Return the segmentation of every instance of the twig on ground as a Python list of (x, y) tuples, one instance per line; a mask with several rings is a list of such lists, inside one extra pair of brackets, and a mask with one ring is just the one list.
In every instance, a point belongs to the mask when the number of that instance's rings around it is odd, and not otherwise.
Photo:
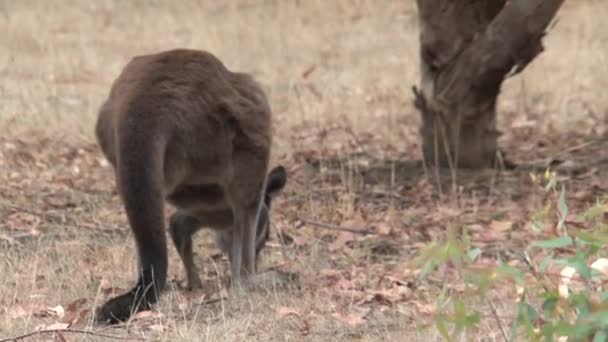
[(356, 234), (369, 235), (376, 235), (376, 233), (375, 233), (370, 230), (366, 228), (358, 229), (356, 229), (334, 225), (326, 223), (309, 220), (300, 218), (299, 220), (304, 223), (307, 224), (317, 227), (326, 229), (342, 231), (349, 232)]
[(36, 331), (13, 337), (9, 338), (4, 338), (0, 339), (0, 342), (10, 342), (22, 340), (27, 338), (44, 334), (63, 333), (68, 333), (89, 335), (94, 336), (106, 338), (116, 340), (124, 340), (145, 341), (145, 338), (113, 335), (101, 333), (89, 330), (85, 330), (66, 328), (61, 329), (49, 329)]
[(213, 304), (219, 302), (224, 301), (228, 299), (227, 297), (221, 297), (217, 298), (213, 298), (205, 299), (199, 302), (196, 302), (195, 305), (201, 305), (199, 306)]
[(503, 326), (501, 318), (499, 316), (496, 308), (490, 299), (486, 297), (487, 302), (491, 309), (493, 316), (496, 321), (504, 341), (508, 342), (510, 340), (509, 339)]

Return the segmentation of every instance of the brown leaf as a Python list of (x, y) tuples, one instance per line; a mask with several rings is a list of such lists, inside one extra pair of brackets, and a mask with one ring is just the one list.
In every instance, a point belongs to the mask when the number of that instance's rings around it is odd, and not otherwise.
[(68, 304), (65, 308), (65, 314), (61, 322), (69, 324), (69, 326), (72, 326), (83, 321), (87, 316), (90, 310), (84, 306), (89, 302), (85, 298), (81, 298), (74, 301)]
[(68, 328), (69, 326), (68, 324), (64, 323), (52, 323), (54, 324), (37, 326), (35, 330), (64, 330)]
[(379, 235), (391, 235), (393, 230), (391, 225), (389, 223), (385, 222), (377, 222), (379, 223), (375, 224), (376, 232)]
[(316, 65), (312, 64), (314, 65), (311, 65), (304, 70), (301, 75), (303, 79), (304, 78), (308, 78), (316, 68)]
[(30, 231), (34, 237), (40, 234), (40, 233), (37, 229), (41, 221), (40, 217), (30, 213), (24, 212), (16, 212), (11, 214), (6, 217), (6, 223), (9, 229), (16, 230), (26, 231)]
[(62, 305), (58, 305), (53, 307), (48, 307), (37, 315), (39, 315), (45, 317), (52, 317), (63, 318), (65, 314), (65, 310)]
[(357, 312), (351, 312), (347, 314), (334, 313), (332, 316), (337, 319), (351, 326), (352, 327), (356, 327), (366, 323), (365, 316), (369, 313), (370, 309), (366, 308), (358, 308)]
[(39, 312), (41, 312), (47, 307), (37, 304), (31, 303), (29, 304), (17, 304), (13, 306), (7, 310), (8, 315), (11, 319), (15, 319), (25, 317), (31, 316)]
[(499, 221), (493, 220), (490, 224), (490, 228), (495, 231), (504, 232), (510, 231), (511, 230), (513, 226), (513, 222), (509, 221)]
[(298, 310), (294, 308), (281, 306), (281, 307), (274, 308), (279, 318), (283, 318), (288, 316), (291, 315), (300, 316), (300, 314)]
[(150, 310), (144, 310), (146, 311), (141, 311), (135, 314), (133, 317), (134, 320), (141, 320), (157, 318), (161, 316), (160, 313)]
[(160, 332), (164, 332), (165, 330), (165, 326), (161, 324), (155, 324), (148, 326), (148, 330), (149, 329), (153, 331)]
[(351, 242), (355, 240), (355, 234), (348, 232), (344, 231), (340, 231), (333, 242), (329, 244), (328, 249), (332, 252), (336, 251), (343, 248), (346, 244), (346, 243)]
[(280, 306), (275, 308), (275, 310), (280, 320), (289, 316), (293, 316), (297, 318), (301, 324), (299, 328), (300, 333), (303, 337), (310, 333), (310, 325), (306, 319), (304, 319), (297, 309), (289, 307)]
[(413, 303), (416, 307), (419, 313), (423, 315), (429, 316), (435, 314), (436, 310), (436, 306), (433, 304), (423, 303), (415, 301)]

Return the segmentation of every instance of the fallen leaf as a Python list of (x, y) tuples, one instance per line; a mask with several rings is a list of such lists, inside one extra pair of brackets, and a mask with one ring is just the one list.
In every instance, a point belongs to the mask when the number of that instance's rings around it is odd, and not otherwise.
[(43, 315), (51, 317), (63, 318), (65, 314), (65, 310), (62, 305), (58, 305), (54, 307), (47, 307), (44, 311)]
[(434, 304), (430, 304), (418, 302), (415, 301), (414, 304), (420, 314), (429, 316), (435, 314), (436, 310), (436, 306)]
[(328, 249), (333, 252), (343, 248), (346, 244), (347, 243), (355, 240), (355, 235), (350, 232), (342, 231), (337, 234), (337, 235), (335, 239), (332, 243), (329, 244)]
[(352, 313), (352, 312), (345, 315), (338, 313), (334, 313), (332, 316), (335, 318), (352, 327), (356, 327), (366, 323), (365, 315), (366, 314), (362, 315), (359, 313)]
[(311, 65), (304, 70), (301, 75), (302, 78), (308, 78), (316, 68), (316, 65), (312, 64), (314, 65)]
[(560, 281), (558, 288), (559, 295), (563, 298), (568, 298), (569, 296), (569, 286), (573, 279), (573, 278), (577, 272), (575, 268), (568, 266), (563, 269), (560, 273), (561, 278)]
[(45, 306), (40, 305), (31, 303), (32, 304), (17, 304), (13, 306), (7, 310), (9, 318), (14, 319), (31, 316), (35, 314), (44, 310)]
[(391, 225), (386, 222), (380, 222), (376, 224), (375, 225), (375, 230), (378, 235), (391, 235), (393, 230)]
[(276, 308), (275, 310), (279, 318), (283, 318), (290, 315), (300, 316), (300, 314), (298, 310), (294, 308), (281, 306), (281, 307)]
[(155, 312), (151, 310), (144, 310), (146, 311), (141, 311), (135, 314), (133, 317), (134, 320), (138, 319), (140, 320), (152, 318), (157, 318), (161, 316), (160, 313)]
[(593, 262), (590, 267), (596, 270), (604, 275), (608, 275), (608, 259), (606, 258), (600, 258)]
[(35, 329), (36, 331), (47, 330), (64, 330), (68, 328), (70, 326), (66, 323), (52, 323), (54, 324), (46, 325), (41, 325), (36, 327)]
[(160, 332), (164, 332), (165, 330), (164, 326), (160, 324), (155, 324), (148, 326), (148, 328), (153, 331)]
[(303, 318), (303, 317), (297, 309), (290, 307), (279, 306), (275, 308), (275, 310), (279, 319), (282, 319), (289, 316), (293, 316), (298, 319), (301, 324), (299, 328), (299, 331), (302, 336), (307, 336), (310, 332), (310, 325), (307, 320)]
[(6, 217), (5, 221), (9, 229), (16, 230), (37, 231), (36, 227), (37, 228), (42, 220), (36, 215), (30, 213), (24, 212), (16, 212), (11, 214)]
[(72, 326), (83, 321), (87, 316), (90, 310), (89, 308), (84, 308), (88, 301), (84, 298), (80, 298), (68, 304), (65, 309), (65, 314), (61, 322), (69, 324), (69, 326)]
[[(394, 287), (396, 288), (373, 291), (369, 293), (366, 298), (366, 302), (370, 303), (372, 302), (376, 302), (382, 305), (394, 305), (394, 304), (404, 300), (411, 294), (411, 290), (407, 288), (403, 287)], [(405, 288), (402, 290), (399, 288)]]
[(513, 222), (509, 221), (501, 221), (493, 220), (490, 224), (490, 229), (501, 232), (506, 232), (511, 230), (513, 226)]

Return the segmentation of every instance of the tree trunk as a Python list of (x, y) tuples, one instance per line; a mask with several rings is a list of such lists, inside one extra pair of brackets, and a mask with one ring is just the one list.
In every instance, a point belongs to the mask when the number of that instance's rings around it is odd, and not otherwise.
[(496, 105), (502, 82), (508, 76), (522, 71), (543, 49), (541, 41), (549, 24), (565, 0), (417, 0), (419, 14), (421, 75), (420, 88), (414, 87), (415, 105), (422, 115), (421, 129), (423, 157), (426, 163), (446, 167), (479, 168), (496, 166), (499, 160), (497, 142), (499, 134), (496, 128)]

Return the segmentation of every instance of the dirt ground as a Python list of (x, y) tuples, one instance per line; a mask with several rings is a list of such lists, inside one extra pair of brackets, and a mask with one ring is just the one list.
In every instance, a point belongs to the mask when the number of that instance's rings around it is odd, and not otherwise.
[[(608, 195), (608, 26), (608, 4), (601, 0), (570, 1), (560, 10), (558, 23), (546, 38), (547, 49), (526, 71), (506, 81), (499, 105), (500, 144), (520, 167), (511, 171), (457, 172), (423, 169), (417, 133), (420, 118), (413, 107), (410, 87), (418, 82), (416, 11), (414, 1), (321, 0), (237, 0), (228, 2), (170, 1), (0, 1), (0, 212), (0, 339), (43, 329), (70, 329), (74, 331), (30, 337), (34, 340), (113, 340), (118, 336), (154, 340), (196, 340), (433, 341), (442, 339), (433, 327), (424, 326), (432, 320), (440, 290), (459, 291), (458, 285), (437, 274), (419, 282), (413, 260), (429, 242), (442, 236), (448, 228), (469, 227), (473, 244), (482, 250), (487, 260), (509, 259), (526, 248), (531, 240), (551, 234), (530, 230), (531, 220), (544, 203), (543, 193), (532, 183), (530, 175), (552, 165), (560, 185), (565, 186), (571, 211), (584, 208)], [(275, 269), (296, 274), (289, 289), (268, 287), (245, 298), (230, 296), (220, 284), (228, 264), (205, 231), (196, 236), (196, 260), (208, 286), (206, 291), (193, 294), (183, 289), (185, 276), (174, 247), (170, 246), (170, 285), (160, 304), (126, 324), (105, 328), (93, 327), (87, 314), (91, 308), (134, 283), (136, 262), (133, 242), (110, 170), (94, 141), (93, 128), (97, 110), (122, 66), (133, 56), (178, 47), (210, 50), (234, 70), (250, 72), (266, 86), (274, 114), (273, 165), (282, 164), (289, 170), (288, 186), (274, 204), (272, 241), (263, 253), (262, 270)], [(512, 287), (496, 288), (488, 299), (502, 316), (513, 314), (515, 297)], [(501, 340), (495, 321), (488, 319), (462, 340)], [(476, 309), (487, 314), (492, 307), (481, 301)], [(94, 335), (81, 335), (78, 330), (94, 329)]]

